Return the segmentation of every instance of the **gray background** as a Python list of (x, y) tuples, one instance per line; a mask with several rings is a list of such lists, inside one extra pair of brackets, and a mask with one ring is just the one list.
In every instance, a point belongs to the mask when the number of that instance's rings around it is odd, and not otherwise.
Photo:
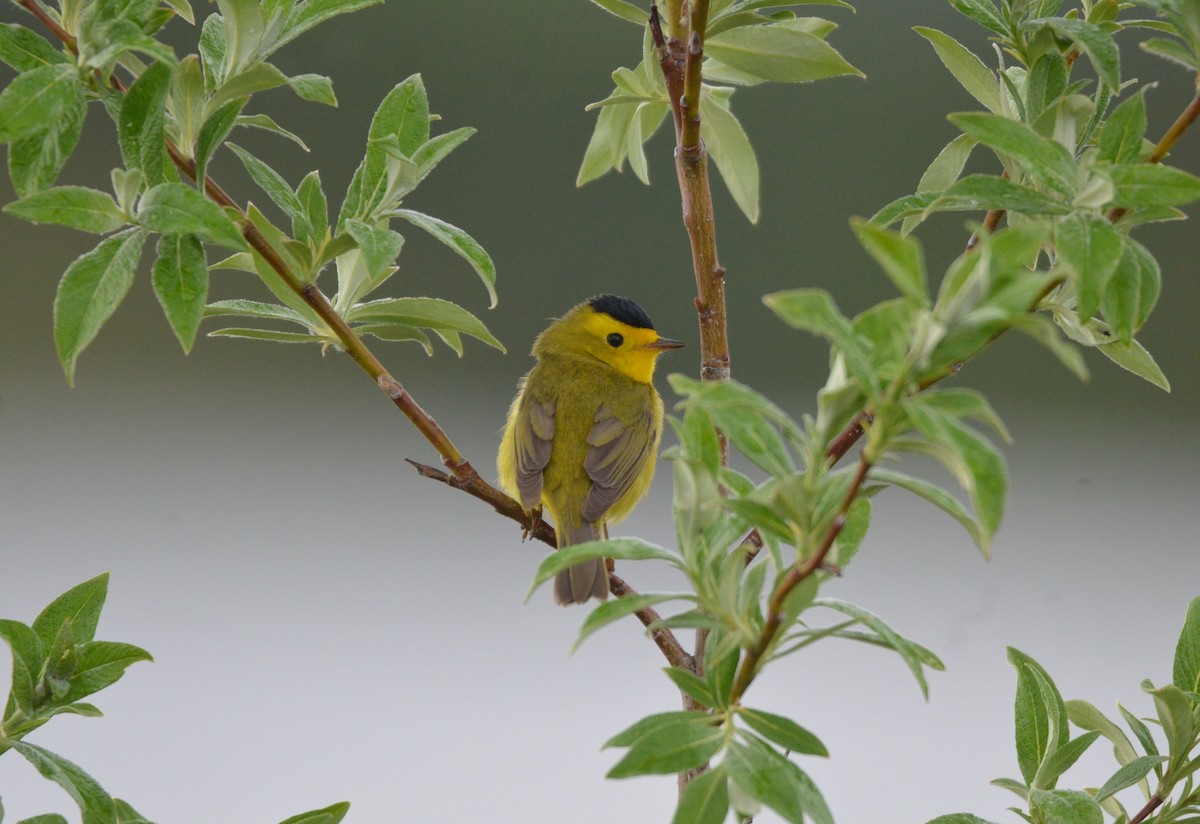
[[(640, 715), (677, 706), (657, 652), (629, 620), (566, 655), (584, 611), (555, 609), (546, 592), (521, 600), (542, 551), (480, 504), (416, 478), (401, 459), (437, 457), (346, 358), (312, 350), (206, 338), (182, 358), (148, 287), (149, 253), (134, 291), (80, 362), (77, 388), (66, 388), (54, 355), (49, 316), (58, 274), (95, 239), (0, 217), (6, 296), (0, 304), (0, 615), (28, 621), (59, 591), (107, 569), (113, 581), (99, 636), (140, 644), (156, 655), (99, 698), (105, 719), (59, 719), (29, 739), (79, 762), (113, 792), (158, 822), (269, 822), (344, 798), (353, 801), (352, 821), (669, 821), (674, 779), (603, 780), (616, 755), (598, 746)], [(989, 565), (948, 518), (899, 492), (880, 497), (873, 530), (855, 564), (827, 592), (864, 604), (943, 656), (949, 672), (934, 675), (928, 704), (894, 655), (833, 642), (774, 667), (748, 694), (750, 704), (792, 716), (824, 738), (833, 759), (804, 761), (841, 821), (917, 822), (960, 809), (999, 819), (1013, 798), (986, 781), (1017, 773), (1010, 732), (1013, 676), (1003, 653), (1009, 643), (1042, 660), (1067, 696), (1151, 712), (1137, 682), (1169, 679), (1172, 648), (1188, 599), (1200, 593), (1193, 537), (1198, 531), (1194, 229), (1175, 223), (1138, 232), (1164, 265), (1164, 297), (1143, 338), (1175, 385), (1169, 396), (1089, 353), (1095, 376), (1085, 387), (1026, 340), (1006, 339), (967, 369), (959, 383), (986, 389), (1017, 438), (1006, 450), (1014, 491)], [(470, 343), (466, 359), (381, 344), (382, 358), (481, 469), (490, 473), (499, 427), (532, 338), (548, 319), (598, 290), (629, 294), (645, 306), (663, 333), (691, 342), (665, 369), (695, 372), (696, 336), (688, 258), (665, 129), (650, 146), (652, 189), (617, 174), (577, 191), (573, 179), (594, 120), (581, 107), (609, 93), (609, 70), (638, 61), (637, 31), (586, 2), (390, 2), (311, 33), (278, 56), (283, 69), (331, 74), (341, 108), (300, 107), (280, 91), (255, 104), (304, 136), (313, 154), (251, 134), (237, 140), (265, 152), (293, 183), (317, 165), (335, 204), (351, 177), (377, 100), (412, 71), (422, 71), (444, 129), (473, 124), (481, 132), (428, 180), (409, 204), (467, 228), (499, 265), (501, 304), (493, 312), (466, 265), (413, 231), (390, 293), (447, 296), (478, 312), (509, 348), (509, 356)], [(981, 53), (989, 44), (941, 2), (860, 2), (858, 14), (827, 10), (842, 25), (832, 42), (869, 77), (739, 91), (734, 104), (756, 144), (764, 173), (763, 220), (749, 227), (716, 182), (720, 257), (727, 268), (734, 374), (802, 415), (824, 377), (825, 347), (776, 323), (758, 300), (764, 292), (803, 284), (827, 287), (849, 313), (890, 295), (890, 287), (853, 241), (846, 221), (913, 189), (924, 166), (954, 133), (944, 113), (976, 107), (909, 27), (922, 23), (963, 35)], [(72, 804), (13, 755), (0, 760), (0, 791), (12, 820)], [(1155, 136), (1188, 101), (1190, 82), (1180, 71), (1140, 56), (1128, 34), (1125, 77), (1163, 78), (1149, 99)], [(96, 111), (64, 181), (103, 187), (117, 159), (111, 126)], [(620, 530), (669, 545), (669, 472), (661, 472), (653, 494)], [(941, 271), (966, 241), (962, 215), (934, 220), (922, 233), (932, 271)], [(212, 170), (239, 197), (264, 201), (229, 154)], [(216, 272), (214, 297), (265, 296), (248, 275)], [(1101, 785), (1114, 767), (1099, 744), (1069, 783)], [(679, 585), (665, 570), (624, 565), (621, 572), (641, 590)], [(1197, 135), (1187, 135), (1174, 162), (1197, 170)]]

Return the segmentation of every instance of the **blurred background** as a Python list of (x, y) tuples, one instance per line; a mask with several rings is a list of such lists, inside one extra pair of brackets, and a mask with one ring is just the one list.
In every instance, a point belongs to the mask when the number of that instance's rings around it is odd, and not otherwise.
[[(348, 798), (352, 821), (667, 822), (675, 801), (674, 779), (603, 780), (616, 755), (599, 745), (640, 716), (678, 706), (658, 653), (629, 619), (566, 654), (585, 611), (555, 608), (547, 591), (521, 602), (543, 550), (478, 502), (416, 477), (403, 457), (436, 463), (436, 455), (347, 358), (309, 348), (205, 338), (184, 358), (149, 289), (149, 252), (131, 294), (80, 361), (75, 389), (65, 385), (51, 338), (51, 307), (59, 274), (96, 239), (0, 217), (6, 297), (0, 307), (0, 616), (29, 622), (59, 592), (107, 569), (113, 576), (99, 637), (142, 645), (156, 656), (97, 698), (105, 719), (59, 719), (30, 738), (74, 760), (156, 822), (267, 822)], [(749, 693), (748, 703), (793, 717), (823, 738), (833, 758), (804, 760), (840, 822), (917, 822), (960, 809), (1007, 820), (1012, 797), (986, 782), (1016, 772), (1008, 644), (1041, 660), (1067, 697), (1150, 714), (1139, 680), (1169, 681), (1172, 651), (1188, 600), (1200, 593), (1196, 306), (1200, 293), (1194, 229), (1178, 222), (1138, 231), (1164, 267), (1163, 297), (1142, 338), (1174, 384), (1169, 396), (1090, 352), (1093, 380), (1084, 386), (1027, 340), (1007, 337), (963, 372), (958, 384), (984, 389), (1012, 430), (1010, 503), (989, 564), (949, 518), (899, 491), (881, 496), (863, 552), (827, 593), (863, 604), (942, 656), (948, 672), (933, 675), (928, 703), (894, 654), (834, 641), (775, 666)], [(493, 311), (469, 267), (439, 244), (411, 229), (390, 293), (450, 297), (480, 315), (509, 349), (507, 356), (471, 341), (462, 361), (443, 346), (431, 360), (413, 345), (379, 344), (382, 359), (479, 468), (490, 475), (504, 415), (534, 336), (550, 318), (598, 291), (631, 295), (646, 308), (662, 333), (693, 345), (666, 360), (664, 372), (698, 369), (690, 266), (666, 127), (649, 146), (652, 188), (615, 173), (577, 191), (573, 180), (595, 119), (582, 108), (610, 92), (610, 70), (640, 59), (639, 32), (588, 2), (391, 1), (309, 33), (277, 56), (284, 71), (330, 74), (341, 105), (334, 111), (270, 92), (254, 104), (306, 139), (312, 154), (266, 135), (238, 134), (294, 183), (315, 167), (335, 205), (359, 161), (374, 106), (404, 76), (422, 72), (442, 131), (470, 124), (480, 132), (430, 177), (407, 204), (466, 228), (492, 253), (499, 271), (500, 306)], [(937, 26), (987, 53), (985, 34), (940, 1), (859, 0), (858, 13), (816, 8), (842, 25), (830, 41), (868, 77), (738, 91), (733, 104), (756, 146), (764, 176), (762, 221), (751, 227), (715, 182), (720, 259), (727, 269), (734, 375), (803, 415), (825, 377), (826, 347), (777, 323), (759, 301), (764, 292), (802, 285), (827, 287), (850, 315), (891, 294), (891, 287), (853, 240), (846, 221), (913, 190), (925, 166), (955, 133), (944, 114), (975, 107), (911, 26)], [(1184, 72), (1138, 53), (1135, 34), (1125, 34), (1125, 78), (1162, 79), (1148, 99), (1156, 139), (1194, 92)], [(13, 755), (0, 760), (0, 795), (12, 820), (54, 810), (77, 816), (65, 795)], [(60, 181), (104, 188), (118, 159), (111, 123), (92, 110), (81, 148)], [(669, 472), (620, 531), (670, 545)], [(963, 215), (937, 218), (920, 231), (932, 273), (941, 272), (966, 241)], [(211, 171), (238, 199), (264, 202), (232, 155), (219, 154)], [(1068, 786), (1101, 785), (1116, 767), (1101, 743), (1076, 767)], [(213, 298), (267, 296), (248, 274), (214, 272)], [(620, 573), (641, 591), (680, 586), (661, 568), (622, 565)], [(1172, 162), (1200, 170), (1200, 134), (1186, 135)], [(193, 49), (194, 31), (178, 21), (170, 27), (180, 49)], [(28, 22), (11, 4), (0, 17)]]

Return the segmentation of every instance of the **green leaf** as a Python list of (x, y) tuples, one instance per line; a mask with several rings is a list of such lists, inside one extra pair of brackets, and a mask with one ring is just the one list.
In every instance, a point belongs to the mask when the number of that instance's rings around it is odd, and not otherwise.
[(24, 819), (16, 824), (68, 824), (67, 819), (60, 815), (55, 813), (39, 815), (30, 818)]
[(616, 560), (663, 560), (677, 567), (682, 563), (677, 555), (659, 546), (634, 538), (619, 538), (600, 541), (592, 541), (561, 548), (546, 557), (539, 566), (530, 589), (526, 597), (526, 601), (544, 583), (553, 577), (560, 571), (574, 565), (597, 558), (612, 558)]
[[(340, 802), (328, 807), (299, 814), (284, 820), (281, 824), (339, 824), (348, 812), (350, 807), (349, 802)], [(309, 0), (302, 5), (307, 5), (313, 1)]]
[[(1082, 729), (1098, 731), (1112, 743), (1114, 758), (1122, 765), (1130, 764), (1138, 757), (1128, 738), (1120, 728), (1090, 703), (1080, 700), (1065, 701), (1065, 707), (1070, 721)], [(1146, 796), (1150, 795), (1147, 788)]]
[(139, 205), (138, 218), (141, 225), (147, 229), (165, 234), (195, 234), (219, 244), (238, 251), (248, 248), (240, 229), (217, 204), (208, 199), (197, 190), (182, 183), (164, 183), (156, 186), (144, 194)]
[(476, 133), (476, 129), (469, 127), (462, 127), (429, 139), (413, 154), (412, 159), (419, 167), (421, 180), (428, 175), (439, 163), (455, 149)]
[(1081, 791), (1033, 789), (1030, 793), (1030, 801), (1045, 815), (1043, 820), (1057, 824), (1103, 824), (1103, 810), (1090, 795)]
[(1100, 789), (1095, 796), (1097, 803), (1128, 787), (1141, 782), (1154, 766), (1167, 760), (1166, 756), (1141, 756), (1133, 759), (1118, 769)]
[(742, 708), (738, 715), (754, 730), (764, 737), (791, 752), (827, 757), (828, 751), (821, 741), (813, 734), (790, 719), (760, 710)]
[[(968, 135), (961, 134), (950, 141), (938, 154), (923, 174), (917, 186), (917, 194), (939, 192), (953, 185), (958, 179), (977, 142)], [(924, 220), (924, 216), (912, 215), (905, 218), (901, 230), (901, 235), (907, 235)], [(888, 225), (872, 218), (872, 223)], [(924, 210), (924, 206), (918, 208)]]
[(0, 143), (5, 143), (31, 136), (44, 130), (46, 125), (62, 114), (77, 98), (80, 93), (79, 78), (75, 66), (68, 63), (55, 63), (51, 65), (43, 65), (20, 74), (0, 93)]
[(602, 602), (588, 615), (581, 626), (577, 637), (571, 649), (572, 652), (579, 647), (586, 638), (603, 627), (649, 606), (671, 600), (691, 597), (670, 593), (651, 593), (625, 596)]
[(904, 400), (904, 408), (919, 431), (932, 443), (946, 450), (958, 460), (947, 462), (941, 454), (937, 456), (955, 476), (970, 496), (978, 523), (988, 536), (994, 535), (999, 526), (1006, 500), (1008, 480), (1003, 458), (987, 439), (927, 402), (920, 394)]
[(754, 799), (771, 808), (792, 824), (804, 824), (805, 815), (815, 824), (832, 824), (832, 817), (820, 793), (809, 777), (792, 762), (756, 737), (747, 736), (746, 744), (735, 740), (730, 746), (723, 765), (738, 788)]
[(281, 175), (261, 160), (235, 144), (229, 143), (229, 147), (240, 159), (253, 180), (288, 217), (294, 222), (303, 220), (304, 209), (296, 195)]
[(1097, 731), (1091, 731), (1072, 740), (1054, 750), (1052, 754), (1041, 763), (1032, 785), (1039, 788), (1053, 788), (1058, 780), (1082, 755), (1101, 734)]
[(67, 58), (43, 38), (25, 26), (10, 23), (0, 25), (0, 60), (7, 64), (19, 73), (48, 65), (67, 63)]
[(247, 328), (222, 328), (208, 333), (208, 337), (228, 337), (268, 341), (280, 343), (305, 343), (338, 344), (338, 340), (330, 335), (310, 334)]
[(689, 671), (673, 667), (668, 667), (663, 670), (681, 692), (705, 707), (718, 707), (718, 701), (709, 684), (703, 679)]
[(489, 308), (496, 307), (497, 297), (495, 289), (496, 272), (494, 263), (482, 246), (463, 230), (437, 218), (410, 209), (397, 209), (394, 214), (422, 229), (463, 257), (472, 267), (480, 278), (488, 292), (491, 301)]
[(729, 807), (728, 779), (723, 768), (718, 766), (692, 778), (687, 787), (681, 795), (671, 824), (721, 824), (725, 821)]
[(1168, 392), (1171, 391), (1169, 381), (1148, 351), (1136, 340), (1125, 343), (1115, 339), (1113, 342), (1100, 345), (1095, 348), (1116, 364)]
[(925, 657), (917, 646), (900, 635), (875, 614), (859, 606), (840, 599), (828, 598), (818, 598), (813, 601), (813, 606), (829, 608), (853, 618), (876, 633), (889, 647), (900, 655), (917, 681), (924, 697), (928, 698), (928, 686), (923, 669)]
[(127, 668), (135, 662), (153, 660), (150, 654), (141, 648), (124, 643), (95, 641), (88, 641), (77, 646), (75, 668), (70, 680), (70, 688), (63, 701), (73, 702), (92, 694), (110, 685), (121, 678)]
[(870, 395), (877, 394), (877, 376), (862, 341), (856, 336), (850, 323), (838, 309), (831, 296), (822, 289), (795, 289), (765, 295), (762, 301), (790, 326), (828, 339), (844, 357), (849, 372)]
[(80, 354), (93, 339), (120, 303), (131, 286), (145, 239), (145, 233), (139, 229), (131, 229), (104, 240), (94, 249), (76, 259), (65, 272), (59, 284), (54, 306), (54, 334), (57, 351), (69, 384), (73, 384), (75, 365)]
[(1015, 705), (1015, 722), (1017, 755), (1022, 775), (1027, 784), (1032, 784), (1043, 761), (1067, 741), (1067, 719), (1065, 707), (1048, 674), (1037, 662), (1015, 648), (1008, 647), (1008, 659), (1017, 672), (1017, 685)]
[(382, 3), (384, 0), (305, 0), (293, 6), (278, 38), (267, 53), (273, 52), (305, 32), (336, 16), (352, 12)]
[(706, 87), (701, 93), (701, 136), (731, 194), (743, 213), (751, 223), (757, 223), (760, 212), (759, 188), (760, 180), (758, 161), (748, 138), (741, 124), (726, 106), (721, 103), (712, 90)]
[(32, 222), (56, 224), (99, 234), (105, 234), (125, 225), (129, 221), (109, 194), (92, 189), (78, 186), (64, 186), (36, 192), (4, 206), (3, 211)]
[(325, 76), (314, 74), (303, 74), (288, 78), (288, 84), (297, 95), (304, 100), (334, 107), (338, 106), (331, 79)]
[(930, 202), (924, 210), (928, 212), (953, 211), (968, 211), (996, 209), (1030, 215), (1056, 215), (1069, 213), (1070, 207), (1061, 201), (1030, 188), (1000, 177), (982, 174), (965, 176)]
[(387, 185), (387, 154), (378, 143), (393, 138), (400, 152), (410, 157), (429, 140), (429, 107), (427, 94), (420, 74), (413, 74), (395, 86), (385, 97), (375, 112), (369, 131), (366, 153), (354, 175), (346, 195), (339, 220), (338, 231), (342, 230), (345, 220), (352, 218), (369, 219), (381, 204)]
[(592, 2), (614, 15), (633, 23), (640, 25), (646, 25), (649, 19), (648, 11), (626, 0), (592, 0)]
[(1082, 381), (1089, 380), (1090, 375), (1082, 356), (1074, 345), (1062, 337), (1053, 321), (1043, 314), (1033, 314), (1017, 320), (1013, 325), (1014, 328), (1029, 335), (1049, 349), (1056, 358)]
[(374, 227), (357, 220), (348, 220), (345, 228), (358, 245), (366, 265), (369, 278), (373, 280), (381, 277), (385, 270), (393, 265), (404, 243), (404, 237), (385, 227)]
[[(116, 816), (115, 820), (116, 824), (153, 824), (140, 814), (127, 802), (118, 798), (114, 798)], [(176, 2), (186, 2), (186, 0), (176, 0), (170, 4), (175, 5)]]
[(607, 778), (620, 778), (650, 774), (671, 774), (699, 767), (720, 750), (725, 740), (725, 734), (721, 727), (702, 714), (698, 720), (694, 718), (682, 723), (664, 724), (657, 725), (635, 739), (624, 756), (607, 773)]
[(1036, 124), (1043, 112), (1057, 105), (1064, 95), (1068, 76), (1065, 60), (1056, 50), (1044, 54), (1036, 60), (1028, 75), (1025, 93), (1025, 122)]
[(1195, 742), (1197, 731), (1197, 723), (1192, 712), (1192, 701), (1185, 692), (1173, 684), (1153, 689), (1147, 689), (1153, 698), (1158, 716), (1168, 743), (1168, 755), (1170, 759), (1171, 771), (1175, 771), (1185, 763), (1189, 752)]
[(44, 661), (43, 645), (38, 635), (29, 627), (17, 621), (6, 619), (0, 619), (0, 635), (10, 646), (12, 657), (11, 690), (4, 716), (8, 717), (18, 710), (28, 717), (32, 717), (35, 713), (36, 694)]
[(1188, 606), (1184, 624), (1175, 649), (1173, 671), (1173, 684), (1183, 691), (1200, 692), (1200, 597), (1192, 600)]
[(152, 271), (152, 286), (162, 308), (185, 353), (190, 352), (205, 309), (209, 280), (204, 250), (199, 238), (191, 234), (171, 234), (160, 237), (157, 246), (157, 258)]
[(73, 587), (59, 596), (41, 611), (32, 624), (32, 628), (47, 649), (52, 646), (61, 626), (68, 621), (72, 623), (74, 639), (78, 643), (93, 641), (101, 612), (105, 603), (109, 578), (108, 573), (103, 573)]
[(951, 5), (962, 14), (983, 26), (999, 34), (1010, 35), (1012, 31), (990, 0), (950, 0)]
[(1098, 138), (1098, 159), (1115, 163), (1135, 163), (1140, 159), (1143, 142), (1147, 126), (1147, 121), (1143, 89), (1114, 108), (1105, 121)]
[(971, 814), (965, 813), (956, 813), (945, 815), (930, 820), (925, 824), (994, 824), (994, 823)]
[(969, 112), (948, 115), (948, 119), (965, 133), (1000, 153), (1020, 162), (1025, 172), (1035, 180), (1068, 197), (1074, 195), (1076, 183), (1076, 166), (1071, 154), (1060, 144), (1039, 134), (1027, 125), (998, 114)]
[(624, 157), (627, 134), (638, 111), (637, 104), (608, 105), (601, 109), (577, 176), (576, 186), (579, 187), (603, 175), (611, 169), (619, 167)]
[(250, 115), (241, 115), (237, 118), (236, 125), (256, 128), (275, 133), (290, 140), (306, 152), (310, 149), (299, 136), (281, 126), (272, 118), (266, 114), (258, 113)]
[(1115, 188), (1112, 205), (1129, 209), (1162, 206), (1182, 206), (1200, 199), (1200, 178), (1179, 169), (1159, 164), (1138, 163), (1113, 165), (1106, 170)]
[(990, 111), (998, 113), (1004, 111), (1000, 99), (998, 83), (996, 77), (977, 56), (952, 37), (936, 29), (919, 26), (913, 29), (931, 44), (942, 62), (963, 88)]
[(1145, 751), (1149, 755), (1158, 755), (1159, 751), (1149, 730), (1143, 722), (1118, 703), (1118, 708), (1127, 724), (1133, 732)]
[(195, 151), (196, 173), (197, 180), (204, 180), (209, 160), (228, 135), (236, 123), (243, 107), (249, 98), (242, 98), (228, 102), (219, 108), (206, 118), (200, 130)]
[(1006, 442), (1012, 443), (1012, 437), (1001, 419), (983, 394), (975, 390), (962, 388), (950, 389), (943, 388), (924, 392), (922, 396), (925, 403), (959, 419), (973, 419), (985, 423), (991, 428)]
[(1146, 52), (1167, 60), (1181, 66), (1190, 71), (1195, 71), (1198, 67), (1196, 55), (1189, 49), (1178, 41), (1164, 38), (1152, 38), (1139, 44), (1140, 48)]
[(713, 718), (708, 712), (689, 710), (658, 713), (643, 718), (612, 737), (602, 745), (602, 749), (615, 747), (627, 748), (640, 738), (661, 728), (677, 725), (711, 725)]
[(1122, 255), (1123, 247), (1121, 237), (1107, 220), (1097, 215), (1084, 212), (1074, 212), (1056, 223), (1055, 239), (1058, 261), (1068, 267), (1075, 276), (1079, 316), (1089, 319), (1098, 309), (1109, 281)]
[(115, 811), (112, 799), (93, 778), (76, 765), (61, 756), (26, 742), (14, 742), (12, 746), (34, 766), (40, 774), (62, 787), (74, 800), (82, 811), (84, 824), (115, 824)]
[(1121, 87), (1119, 51), (1110, 33), (1096, 24), (1074, 18), (1048, 17), (1028, 22), (1027, 27), (1046, 26), (1061, 36), (1072, 40), (1087, 54), (1099, 78), (1115, 93)]
[(777, 25), (735, 27), (709, 39), (704, 45), (706, 53), (732, 68), (768, 80), (788, 82), (805, 82), (843, 75), (865, 76), (845, 61), (838, 52), (817, 36), (798, 29)]
[(354, 322), (386, 322), (431, 329), (437, 332), (460, 332), (474, 337), (503, 352), (504, 348), (475, 316), (458, 305), (445, 300), (430, 298), (394, 298), (357, 304), (346, 313), (346, 320)]
[[(280, 87), (289, 84), (289, 79), (277, 66), (263, 62), (254, 64), (228, 77), (214, 90), (208, 100), (204, 101), (204, 89), (197, 74), (187, 85), (187, 93), (196, 117), (201, 117), (203, 110), (212, 111), (232, 101), (244, 98), (256, 93)], [(183, 66), (192, 65), (185, 59)]]
[(297, 188), (296, 196), (302, 208), (302, 219), (294, 223), (296, 239), (313, 247), (319, 246), (325, 239), (329, 230), (327, 201), (321, 185), (319, 172), (314, 170), (305, 176)]
[(860, 243), (885, 272), (892, 282), (905, 297), (923, 306), (929, 306), (928, 283), (922, 249), (916, 241), (858, 219), (853, 219), (851, 225), (858, 237)]
[(13, 187), (19, 196), (24, 196), (51, 186), (78, 144), (86, 112), (86, 104), (82, 90), (78, 91), (58, 116), (42, 131), (25, 138), (12, 141), (8, 151), (8, 168)]
[(1155, 258), (1147, 249), (1127, 235), (1121, 234), (1122, 251), (1116, 268), (1109, 281), (1101, 304), (1104, 316), (1119, 340), (1127, 344), (1131, 343), (1133, 334), (1141, 327), (1157, 301), (1161, 287), (1161, 271)]
[(713, 381), (698, 381), (683, 375), (673, 374), (668, 379), (674, 391), (687, 398), (685, 405), (702, 409), (742, 454), (764, 470), (778, 477), (786, 476), (795, 471), (785, 443), (775, 426), (794, 438), (799, 437), (799, 428), (786, 413), (763, 395), (733, 380)]
[(150, 186), (166, 181), (164, 169), (165, 162), (164, 133), (165, 103), (171, 84), (172, 72), (170, 67), (162, 63), (155, 63), (148, 67), (132, 84), (122, 100), (118, 120), (118, 136), (123, 158), (128, 168), (141, 170)]

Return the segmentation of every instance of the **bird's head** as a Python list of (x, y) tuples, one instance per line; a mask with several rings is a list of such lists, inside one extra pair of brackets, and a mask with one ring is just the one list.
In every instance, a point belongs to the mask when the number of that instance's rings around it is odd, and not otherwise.
[(606, 294), (594, 297), (578, 305), (549, 327), (538, 339), (534, 347), (534, 354), (565, 353), (591, 357), (604, 363), (632, 379), (644, 383), (651, 383), (657, 357), (665, 351), (682, 347), (684, 343), (659, 336), (645, 311), (633, 301), (626, 298)]

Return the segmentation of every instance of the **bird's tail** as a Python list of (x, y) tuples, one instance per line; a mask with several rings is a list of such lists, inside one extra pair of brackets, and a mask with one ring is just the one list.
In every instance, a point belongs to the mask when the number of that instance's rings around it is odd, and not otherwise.
[[(557, 604), (585, 603), (592, 597), (602, 600), (606, 600), (609, 590), (609, 580), (605, 558), (597, 558), (573, 566), (556, 574), (554, 595)], [(559, 548), (602, 538), (597, 524), (584, 520), (576, 528), (560, 527), (558, 533), (558, 544)]]

